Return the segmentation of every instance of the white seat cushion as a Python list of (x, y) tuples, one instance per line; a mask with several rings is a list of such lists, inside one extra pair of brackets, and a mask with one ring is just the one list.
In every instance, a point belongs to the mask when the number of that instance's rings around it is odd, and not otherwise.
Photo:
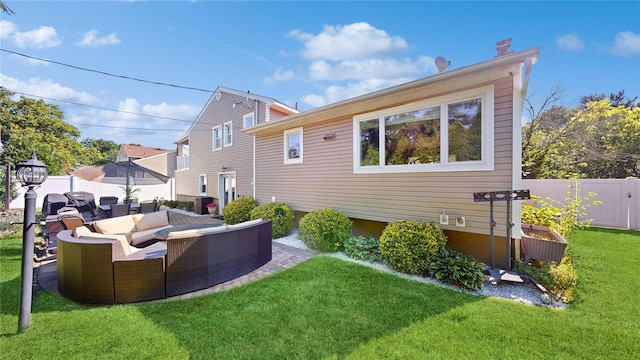
[(135, 231), (141, 231), (150, 229), (161, 228), (169, 225), (168, 212), (165, 210), (156, 212), (141, 214), (136, 214), (132, 216), (136, 228)]
[(125, 234), (133, 232), (136, 228), (136, 224), (134, 223), (132, 215), (123, 216), (111, 218), (95, 221), (93, 225), (96, 231), (103, 234)]

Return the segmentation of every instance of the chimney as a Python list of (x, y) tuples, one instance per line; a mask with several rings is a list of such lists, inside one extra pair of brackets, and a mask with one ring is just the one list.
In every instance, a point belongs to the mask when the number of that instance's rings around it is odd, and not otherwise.
[(500, 41), (496, 43), (496, 49), (498, 53), (496, 56), (497, 57), (505, 55), (512, 53), (513, 52), (509, 50), (511, 43), (511, 38), (508, 38), (508, 39)]

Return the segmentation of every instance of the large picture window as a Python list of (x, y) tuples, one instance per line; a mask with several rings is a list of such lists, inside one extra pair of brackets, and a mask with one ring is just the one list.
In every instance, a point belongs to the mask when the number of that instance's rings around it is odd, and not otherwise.
[(284, 132), (284, 163), (303, 163), (303, 132), (302, 128), (296, 128)]
[(415, 103), (354, 117), (354, 172), (359, 173), (392, 172), (489, 170), (493, 167), (493, 87), (487, 87), (446, 97)]

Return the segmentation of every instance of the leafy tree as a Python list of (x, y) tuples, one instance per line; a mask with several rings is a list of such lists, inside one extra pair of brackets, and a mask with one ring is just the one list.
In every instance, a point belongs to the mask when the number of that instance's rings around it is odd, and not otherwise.
[(114, 142), (109, 140), (87, 138), (82, 141), (82, 145), (85, 150), (85, 160), (82, 161), (83, 164), (100, 165), (110, 163), (115, 161), (119, 152), (120, 146)]
[(77, 140), (80, 134), (75, 127), (63, 121), (63, 115), (57, 106), (47, 104), (40, 100), (35, 100), (22, 96), (16, 101), (12, 100), (14, 93), (4, 88), (0, 88), (0, 126), (2, 130), (1, 139), (5, 151), (0, 157), (0, 163), (4, 164), (8, 162), (14, 166), (19, 162), (30, 158), (31, 154), (35, 151), (40, 161), (47, 164), (49, 175), (61, 175), (72, 169), (83, 152), (82, 146)]
[[(634, 103), (635, 99), (627, 99), (622, 91), (617, 94), (611, 94), (609, 99), (603, 97), (598, 101), (587, 102), (583, 106), (573, 109), (569, 109), (555, 105), (562, 90), (555, 87), (537, 110), (527, 101), (532, 121), (523, 127), (523, 175), (528, 178), (565, 178), (570, 177), (587, 178), (620, 178), (639, 175), (640, 153), (640, 108), (627, 106)], [(590, 95), (581, 99), (595, 99), (601, 96)]]
[(622, 106), (632, 108), (640, 106), (640, 102), (636, 103), (637, 97), (632, 98), (628, 98), (625, 94), (624, 90), (622, 90), (617, 93), (611, 93), (608, 97), (604, 94), (599, 93), (583, 96), (580, 100), (581, 107), (585, 109), (589, 102), (599, 101), (604, 99), (608, 99), (610, 105), (615, 107)]

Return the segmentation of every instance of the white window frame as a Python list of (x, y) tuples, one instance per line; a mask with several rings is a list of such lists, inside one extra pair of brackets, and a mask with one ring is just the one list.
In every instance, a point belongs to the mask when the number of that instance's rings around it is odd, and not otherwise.
[(224, 147), (228, 147), (232, 145), (233, 141), (233, 123), (231, 122), (225, 122), (223, 125), (223, 135), (222, 133), (223, 139), (223, 145)]
[[(212, 149), (213, 151), (217, 151), (222, 150), (223, 146), (223, 135), (222, 126), (214, 126), (212, 129)], [(216, 145), (216, 139), (217, 141), (216, 135), (218, 134), (219, 136), (219, 146)]]
[[(301, 127), (287, 130), (284, 131), (283, 145), (284, 149), (284, 164), (296, 164), (303, 163), (303, 153), (304, 155), (303, 146), (303, 128)], [(288, 135), (298, 133), (300, 141), (299, 148), (300, 155), (299, 158), (290, 158), (288, 148), (289, 148), (288, 143)]]
[[(356, 116), (353, 119), (353, 173), (391, 173), (414, 172), (442, 172), (465, 171), (486, 171), (494, 169), (494, 88), (493, 85), (449, 95)], [(419, 164), (385, 165), (385, 116), (389, 116), (423, 109), (440, 105), (440, 134), (441, 138), (440, 145), (440, 162), (431, 164)], [(468, 161), (448, 162), (448, 104), (479, 98), (482, 102), (482, 134), (481, 161)], [(360, 165), (360, 122), (378, 119), (379, 131), (379, 165), (365, 166)]]
[[(256, 124), (255, 115), (252, 111), (251, 113), (244, 114), (243, 117), (243, 128), (248, 128), (253, 126)], [(247, 119), (250, 118), (251, 118), (251, 124), (247, 126)]]

